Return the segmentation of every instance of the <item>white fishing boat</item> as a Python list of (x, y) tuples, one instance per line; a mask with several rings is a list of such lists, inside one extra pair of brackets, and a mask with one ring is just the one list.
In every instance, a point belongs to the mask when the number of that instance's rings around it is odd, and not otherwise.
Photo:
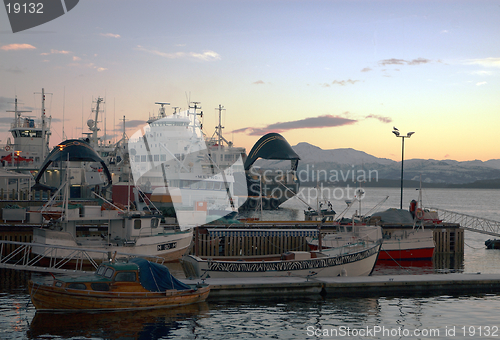
[[(370, 220), (372, 224), (376, 223), (381, 225), (383, 234), (383, 242), (380, 254), (378, 260), (414, 260), (431, 259), (433, 255), (435, 246), (433, 235), (433, 229), (429, 225), (426, 227), (420, 224), (416, 224), (408, 211), (397, 209), (388, 209), (388, 210), (374, 214)], [(332, 248), (337, 246), (337, 241), (336, 236), (327, 234), (322, 239), (322, 246), (325, 248)], [(318, 249), (318, 238), (309, 238), (308, 243), (310, 249), (314, 250)]]
[[(33, 229), (33, 242), (41, 247), (33, 247), (33, 253), (39, 255), (46, 254), (43, 245), (57, 245), (79, 249), (106, 251), (146, 256), (156, 256), (161, 257), (168, 261), (178, 260), (187, 250), (192, 240), (192, 230), (181, 231), (174, 226), (167, 226), (160, 223), (162, 216), (154, 210), (146, 211), (131, 210), (130, 207), (123, 209), (95, 193), (106, 204), (96, 205), (71, 206), (69, 199), (70, 176), (69, 161), (66, 161), (66, 180), (52, 198), (40, 211), (42, 227)], [(89, 161), (100, 159), (86, 143), (71, 140), (60, 144), (60, 148), (55, 148), (47, 160), (53, 160), (70, 159), (70, 153), (75, 157), (85, 156), (84, 160)], [(62, 206), (56, 207), (52, 205), (60, 191), (64, 193)], [(60, 250), (59, 254), (50, 254), (51, 258), (66, 258), (71, 250)], [(102, 253), (93, 253), (89, 250), (90, 258), (96, 261), (102, 261)], [(50, 221), (46, 224), (42, 223), (42, 215)], [(46, 162), (45, 167), (50, 163)]]
[[(332, 248), (306, 252), (289, 252), (282, 254), (255, 256), (221, 257), (200, 257), (193, 255), (185, 255), (181, 262), (187, 278), (208, 277), (217, 278), (246, 277), (324, 277), (347, 276), (365, 276), (371, 274), (378, 256), (382, 242), (381, 228), (369, 226), (348, 226), (339, 228), (332, 233), (338, 240), (337, 246)], [(261, 236), (265, 233), (280, 233), (276, 230), (250, 230), (246, 229), (236, 230), (215, 230), (208, 230), (215, 236), (230, 232), (239, 232), (247, 236), (254, 232)]]
[(0, 151), (0, 165), (18, 172), (21, 171), (36, 170), (42, 163), (49, 152), (49, 141), (51, 134), (50, 124), (51, 122), (51, 117), (47, 117), (45, 111), (45, 93), (42, 87), (41, 115), (39, 119), (23, 114), (31, 112), (27, 110), (20, 110), (18, 107), (18, 100), (16, 95), (14, 106), (14, 110), (6, 111), (14, 113), (14, 118), (9, 131), (12, 135), (13, 139), (8, 138), (6, 143)]

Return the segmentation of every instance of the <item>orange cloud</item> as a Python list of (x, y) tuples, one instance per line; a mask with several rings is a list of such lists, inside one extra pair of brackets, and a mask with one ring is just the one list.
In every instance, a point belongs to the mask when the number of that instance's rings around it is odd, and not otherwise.
[(29, 44), (8, 44), (10, 45), (5, 45), (1, 47), (0, 48), (1, 49), (5, 51), (14, 50), (20, 50), (31, 49), (35, 49), (37, 48)]

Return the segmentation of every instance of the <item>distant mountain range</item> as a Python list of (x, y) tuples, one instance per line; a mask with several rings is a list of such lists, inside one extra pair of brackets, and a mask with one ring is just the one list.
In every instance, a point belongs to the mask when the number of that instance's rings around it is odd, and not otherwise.
[[(292, 147), (300, 157), (299, 166), (299, 178), (303, 184), (315, 184), (318, 180), (318, 174), (320, 182), (329, 182), (335, 186), (335, 181), (342, 182), (363, 181), (369, 186), (400, 186), (401, 163), (385, 158), (378, 158), (367, 153), (349, 148), (325, 150), (308, 143), (302, 142)], [(474, 187), (489, 187), (500, 188), (500, 159), (494, 159), (483, 162), (479, 160), (459, 162), (454, 160), (410, 159), (404, 161), (404, 175), (405, 185), (413, 185), (421, 180), (425, 187), (433, 186)], [(290, 166), (289, 161), (258, 160), (255, 165), (263, 168), (286, 169)], [(477, 182), (477, 186), (473, 184)]]

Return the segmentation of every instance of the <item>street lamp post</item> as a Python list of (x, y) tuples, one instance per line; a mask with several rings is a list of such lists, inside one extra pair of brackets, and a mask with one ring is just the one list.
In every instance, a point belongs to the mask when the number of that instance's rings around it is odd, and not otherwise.
[(396, 136), (397, 137), (402, 138), (402, 152), (401, 171), (401, 190), (400, 205), (400, 209), (402, 209), (403, 197), (403, 179), (404, 159), (404, 140), (405, 138), (409, 138), (416, 132), (408, 132), (406, 136), (400, 135), (400, 134), (399, 130), (395, 127), (393, 127), (393, 129), (392, 134), (393, 132)]

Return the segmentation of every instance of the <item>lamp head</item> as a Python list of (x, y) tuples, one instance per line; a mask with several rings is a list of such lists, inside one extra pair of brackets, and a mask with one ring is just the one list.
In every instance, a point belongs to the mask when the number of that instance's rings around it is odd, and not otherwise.
[(408, 132), (406, 137), (408, 137), (408, 138), (412, 136), (410, 135), (412, 135), (416, 132)]
[(398, 138), (400, 134), (398, 131), (397, 131), (392, 131), (392, 133), (394, 133)]

